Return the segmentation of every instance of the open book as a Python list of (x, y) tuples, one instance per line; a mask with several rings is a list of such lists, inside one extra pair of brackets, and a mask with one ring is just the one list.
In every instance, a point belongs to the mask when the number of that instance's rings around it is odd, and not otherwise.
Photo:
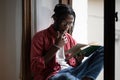
[(99, 48), (101, 47), (98, 45), (90, 44), (82, 46), (79, 44), (76, 45), (67, 51), (66, 54), (70, 54), (72, 55), (65, 60), (67, 60), (75, 56), (80, 56), (78, 55), (84, 54), (85, 57), (88, 57), (90, 55)]

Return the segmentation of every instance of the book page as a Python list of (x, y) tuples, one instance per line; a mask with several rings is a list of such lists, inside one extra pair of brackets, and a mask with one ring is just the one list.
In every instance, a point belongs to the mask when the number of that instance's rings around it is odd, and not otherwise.
[(90, 44), (82, 46), (79, 44), (76, 45), (67, 51), (66, 54), (71, 54), (71, 56), (70, 57), (65, 60), (67, 60), (75, 56), (79, 56), (79, 55), (83, 54), (87, 57), (99, 48), (101, 46), (91, 43)]

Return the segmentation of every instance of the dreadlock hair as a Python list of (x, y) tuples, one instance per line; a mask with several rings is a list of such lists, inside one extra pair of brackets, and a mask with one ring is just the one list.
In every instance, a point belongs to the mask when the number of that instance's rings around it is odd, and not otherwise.
[(70, 5), (62, 4), (57, 4), (54, 9), (54, 15), (53, 13), (52, 17), (54, 20), (58, 19), (58, 21), (61, 17), (65, 17), (64, 18), (68, 15), (73, 15), (74, 19), (73, 25), (74, 25), (76, 16), (74, 11)]
[[(57, 4), (54, 9), (54, 14), (52, 15), (53, 19), (55, 17), (59, 19), (60, 17), (62, 17), (62, 16), (66, 16), (66, 15), (73, 15), (74, 16), (74, 20), (76, 16), (74, 11), (70, 5), (66, 5), (66, 4)], [(75, 20), (74, 21), (75, 21)]]

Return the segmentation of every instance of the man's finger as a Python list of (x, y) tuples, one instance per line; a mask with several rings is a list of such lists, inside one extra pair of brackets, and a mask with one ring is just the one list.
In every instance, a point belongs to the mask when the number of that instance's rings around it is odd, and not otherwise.
[(61, 37), (60, 36), (60, 32), (58, 30), (57, 32), (57, 38)]

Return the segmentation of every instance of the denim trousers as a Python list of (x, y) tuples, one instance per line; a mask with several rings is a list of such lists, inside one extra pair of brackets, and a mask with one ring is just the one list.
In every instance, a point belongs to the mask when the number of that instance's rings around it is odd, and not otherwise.
[(95, 80), (104, 66), (104, 47), (101, 46), (100, 48), (95, 51), (83, 62), (77, 66), (75, 67), (69, 67), (58, 72), (57, 74), (50, 78), (50, 80), (82, 80), (83, 77), (89, 77), (93, 79), (94, 80)]

